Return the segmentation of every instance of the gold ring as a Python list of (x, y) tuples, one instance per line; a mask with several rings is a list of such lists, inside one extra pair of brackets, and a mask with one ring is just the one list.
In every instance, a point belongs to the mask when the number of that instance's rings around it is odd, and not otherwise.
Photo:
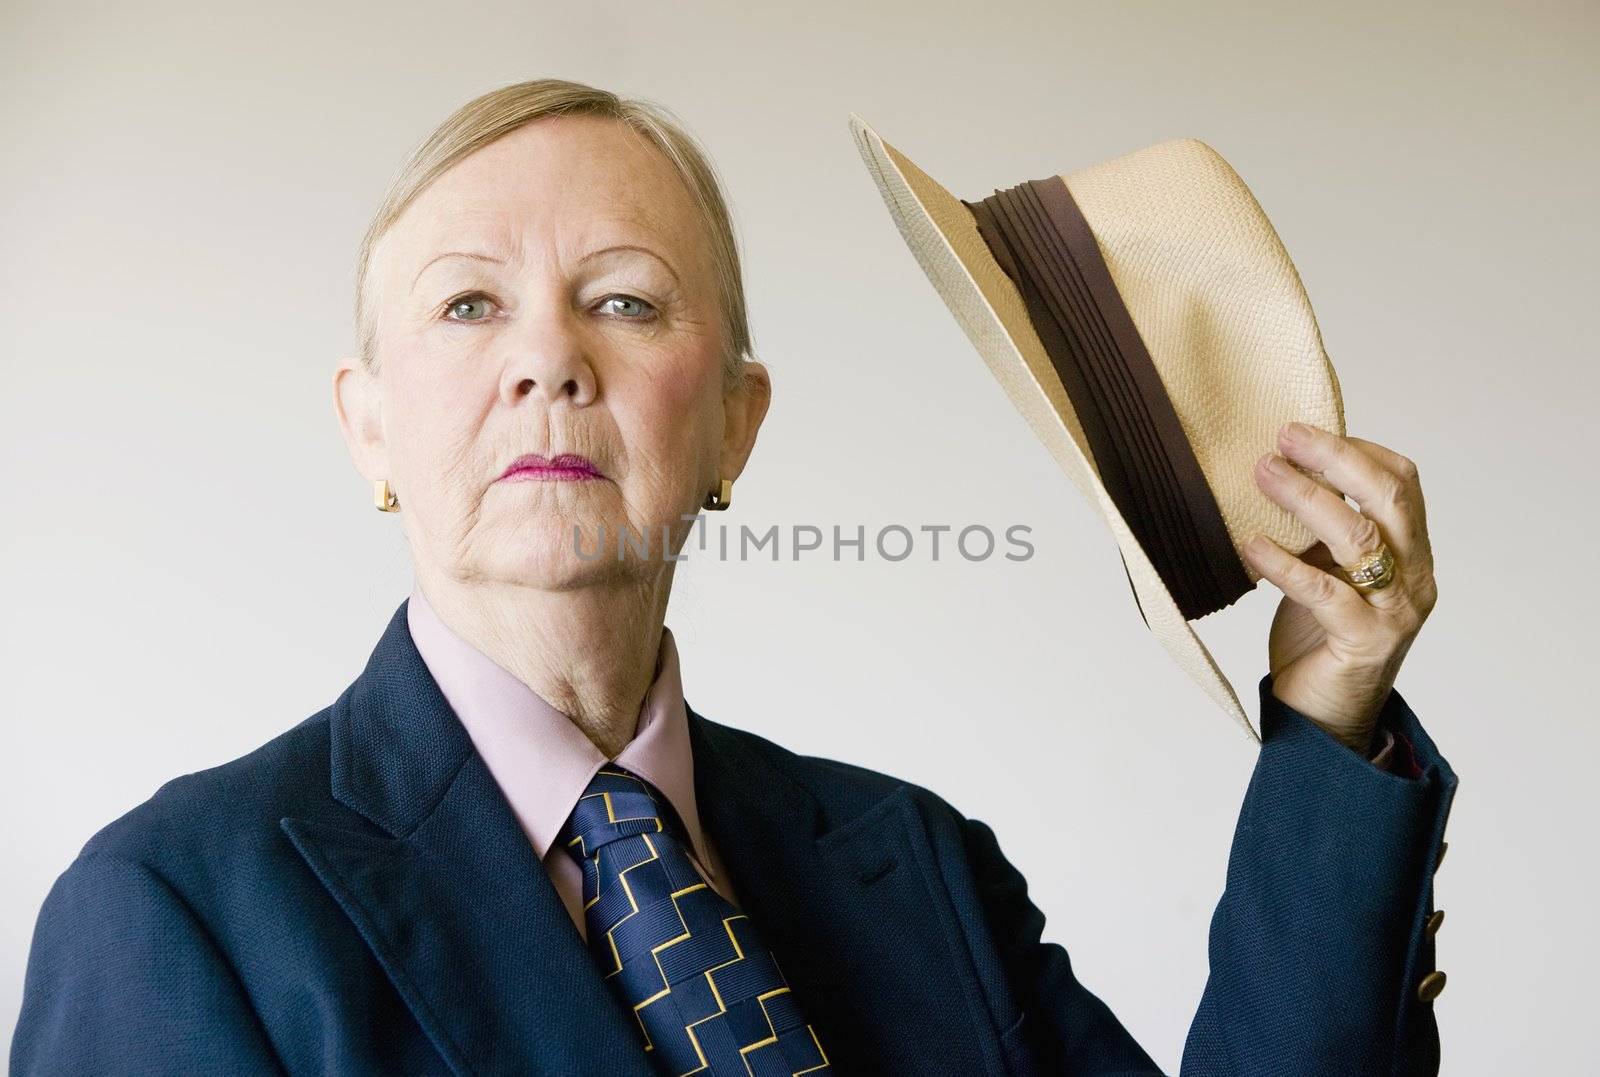
[(1390, 585), (1395, 577), (1395, 561), (1386, 543), (1381, 542), (1376, 549), (1363, 555), (1354, 566), (1339, 565), (1343, 575), (1352, 586), (1361, 591), (1368, 592), (1380, 590)]

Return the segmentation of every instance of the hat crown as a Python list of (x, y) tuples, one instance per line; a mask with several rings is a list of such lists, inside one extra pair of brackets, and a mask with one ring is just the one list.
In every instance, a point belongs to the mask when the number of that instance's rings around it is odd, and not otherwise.
[(1341, 390), (1302, 281), (1274, 227), (1245, 183), (1221, 155), (1200, 139), (1180, 137), (1061, 175), (1088, 223), (1119, 292), (1159, 374), (1238, 549), (1260, 532), (1297, 554), (1316, 540), (1292, 513), (1267, 497), (1254, 482), (1254, 460), (1276, 447), (1276, 431), (1284, 422), (1301, 421), (1342, 435), (1345, 431)]

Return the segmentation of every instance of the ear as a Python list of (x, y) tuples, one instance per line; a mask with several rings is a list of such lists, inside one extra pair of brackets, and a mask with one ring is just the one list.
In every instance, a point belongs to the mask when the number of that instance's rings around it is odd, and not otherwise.
[(758, 431), (770, 405), (772, 391), (769, 372), (762, 363), (751, 360), (740, 362), (740, 375), (733, 386), (724, 394), (725, 422), (723, 443), (719, 461), (721, 469), (718, 478), (738, 479), (752, 451)]
[(344, 440), (359, 473), (370, 482), (382, 478), (389, 478), (387, 446), (383, 427), (379, 380), (357, 358), (347, 356), (340, 359), (333, 374), (333, 390), (334, 406)]

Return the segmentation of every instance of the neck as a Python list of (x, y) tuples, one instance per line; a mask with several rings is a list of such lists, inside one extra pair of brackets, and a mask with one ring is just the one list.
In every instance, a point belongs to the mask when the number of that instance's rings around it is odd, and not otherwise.
[(553, 592), (499, 581), (457, 580), (417, 567), (417, 585), (442, 621), (462, 638), (519, 679), (544, 700), (567, 716), (608, 759), (613, 759), (634, 736), (644, 699), (654, 680), (672, 573), (670, 563), (661, 573)]

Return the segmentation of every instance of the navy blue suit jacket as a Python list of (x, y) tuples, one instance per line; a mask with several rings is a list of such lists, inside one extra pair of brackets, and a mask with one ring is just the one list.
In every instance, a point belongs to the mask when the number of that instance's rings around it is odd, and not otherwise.
[[(333, 704), (240, 759), (176, 779), (92, 837), (49, 892), (36, 926), (11, 1060), (14, 1073), (596, 1074), (649, 1077), (636, 1029), (604, 986), (545, 870), (411, 641), (402, 602), (361, 673)], [(743, 907), (762, 929), (840, 1074), (1159, 1073), (1107, 1006), (1076, 980), (1066, 950), (1041, 938), (1045, 918), (989, 828), (918, 785), (847, 763), (809, 756), (689, 712), (699, 812), (726, 860)], [(1431, 879), (1456, 777), (1396, 692), (1383, 718), (1412, 741), (1426, 770), (1418, 781), (1382, 772), (1273, 697), (1262, 679), (1264, 741), (1243, 804), (1210, 937), (1210, 974), (1184, 1049), (1183, 1074), (1416, 1074), (1436, 1072), (1438, 1044), (1432, 1005), (1418, 1000), (1416, 984), (1433, 966)]]

